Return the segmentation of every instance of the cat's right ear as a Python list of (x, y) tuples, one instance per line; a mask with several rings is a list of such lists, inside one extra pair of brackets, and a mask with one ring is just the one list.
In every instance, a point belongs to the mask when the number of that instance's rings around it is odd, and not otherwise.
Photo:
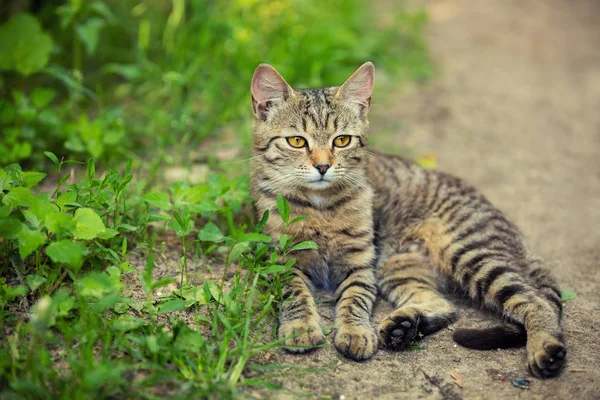
[(287, 101), (289, 97), (294, 95), (293, 89), (287, 83), (275, 68), (270, 65), (262, 63), (258, 66), (255, 71), (253, 76), (251, 85), (252, 103), (255, 116), (263, 121), (267, 121), (267, 115), (271, 106), (279, 102)]

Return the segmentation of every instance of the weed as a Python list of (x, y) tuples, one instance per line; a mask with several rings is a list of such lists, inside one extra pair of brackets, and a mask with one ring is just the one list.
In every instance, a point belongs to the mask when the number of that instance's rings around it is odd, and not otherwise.
[[(139, 394), (150, 388), (178, 386), (194, 396), (220, 395), (234, 396), (250, 359), (259, 353), (282, 346), (280, 340), (268, 341), (267, 327), (272, 326), (276, 306), (282, 299), (282, 288), (290, 278), (294, 252), (317, 248), (313, 242), (296, 243), (293, 236), (285, 234), (274, 240), (261, 232), (269, 216), (267, 212), (250, 233), (232, 220), (247, 200), (247, 183), (214, 176), (207, 185), (191, 186), (176, 183), (170, 192), (148, 192), (136, 202), (128, 165), (123, 174), (111, 170), (98, 177), (93, 160), (89, 160), (81, 182), (64, 186), (65, 177), (60, 178), (52, 195), (43, 193), (36, 195), (31, 191), (46, 177), (43, 173), (24, 171), (15, 164), (1, 170), (0, 251), (8, 262), (2, 265), (3, 276), (15, 276), (16, 286), (2, 279), (0, 311), (2, 319), (1, 378), (9, 393), (33, 398), (43, 393), (66, 397), (103, 397)], [(153, 231), (148, 224), (157, 220), (180, 239), (181, 265), (179, 290), (158, 299), (154, 294), (156, 290), (174, 282), (172, 277), (153, 280), (157, 231)], [(186, 270), (190, 248), (198, 244), (201, 253), (211, 251), (216, 244), (225, 249), (227, 255), (221, 281), (204, 280), (201, 286), (189, 285)], [(142, 301), (124, 295), (125, 276), (136, 271), (128, 262), (128, 238), (149, 237), (146, 267), (138, 271), (145, 297)], [(29, 321), (12, 319), (9, 310), (21, 308), (15, 302), (19, 297), (23, 303), (37, 299)], [(278, 197), (278, 212), (287, 227), (302, 219), (289, 220), (290, 209), (287, 201)], [(48, 156), (60, 171), (65, 163), (48, 151)], [(197, 313), (193, 324), (186, 325), (184, 315), (192, 310)], [(232, 279), (227, 278), (228, 265), (236, 265)], [(267, 384), (257, 376), (246, 384)], [(231, 228), (224, 233), (217, 224)], [(204, 226), (196, 232), (197, 223)]]

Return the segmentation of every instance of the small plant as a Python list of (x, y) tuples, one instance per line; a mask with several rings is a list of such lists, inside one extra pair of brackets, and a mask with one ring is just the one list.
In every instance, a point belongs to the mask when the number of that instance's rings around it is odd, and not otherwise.
[[(296, 243), (288, 228), (304, 218), (290, 219), (290, 205), (280, 196), (276, 209), (284, 222), (286, 233), (277, 238), (262, 234), (269, 213), (249, 232), (235, 219), (249, 199), (246, 179), (229, 180), (217, 175), (210, 177), (206, 186), (172, 185), (170, 193), (154, 191), (137, 196), (129, 163), (123, 174), (110, 169), (98, 178), (94, 161), (90, 160), (79, 183), (66, 184), (71, 175), (62, 175), (64, 165), (78, 162), (60, 160), (48, 151), (45, 155), (57, 166), (58, 180), (53, 194), (35, 193), (34, 189), (46, 176), (42, 173), (23, 171), (16, 163), (0, 170), (0, 251), (7, 263), (2, 265), (3, 275), (11, 276), (12, 285), (4, 277), (0, 283), (0, 313), (2, 328), (11, 327), (9, 335), (2, 329), (0, 380), (8, 393), (29, 397), (42, 393), (72, 397), (130, 395), (162, 383), (186, 387), (190, 396), (224, 395), (233, 396), (241, 385), (267, 384), (264, 378), (242, 379), (249, 362), (256, 354), (281, 346), (281, 341), (269, 339), (268, 327), (272, 327), (277, 305), (282, 299), (282, 288), (290, 278), (294, 252), (317, 248), (313, 242)], [(179, 289), (166, 296), (156, 297), (156, 290), (175, 283), (173, 276), (154, 280), (156, 241), (160, 230), (152, 232), (149, 223), (164, 224), (162, 232), (172, 231), (181, 243), (181, 263)], [(186, 270), (194, 245), (198, 254), (225, 254), (222, 278), (218, 280), (204, 279), (200, 285), (191, 285)], [(148, 239), (146, 266), (136, 270), (128, 261), (128, 239)], [(145, 298), (142, 302), (124, 294), (125, 277), (137, 270)], [(16, 320), (6, 311), (19, 302), (34, 301), (29, 322)], [(183, 317), (190, 310), (195, 310), (195, 326), (189, 326)], [(130, 380), (139, 375), (146, 376), (132, 385)], [(66, 369), (56, 367), (57, 363), (69, 365)]]

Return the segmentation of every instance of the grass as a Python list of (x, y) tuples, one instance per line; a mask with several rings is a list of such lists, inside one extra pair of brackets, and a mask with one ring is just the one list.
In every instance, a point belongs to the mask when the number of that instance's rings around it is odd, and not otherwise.
[[(312, 242), (295, 243), (294, 236), (283, 235), (272, 245), (272, 238), (260, 233), (268, 214), (252, 230), (237, 222), (247, 201), (246, 182), (238, 182), (215, 176), (209, 178), (210, 184), (197, 186), (173, 185), (169, 191), (137, 194), (130, 173), (107, 172), (101, 179), (96, 176), (94, 163), (90, 161), (80, 182), (63, 186), (60, 179), (52, 194), (32, 192), (46, 174), (35, 172), (24, 172), (15, 165), (0, 170), (1, 195), (0, 222), (2, 240), (2, 276), (10, 276), (13, 269), (17, 273), (12, 283), (2, 278), (0, 306), (2, 335), (0, 372), (4, 394), (32, 398), (48, 395), (75, 398), (121, 396), (143, 397), (154, 390), (166, 391), (175, 388), (178, 396), (233, 397), (239, 385), (269, 385), (259, 377), (243, 380), (243, 373), (249, 360), (257, 354), (281, 346), (279, 341), (267, 341), (277, 303), (282, 301), (282, 287), (290, 277), (295, 252), (316, 247)], [(175, 282), (177, 277), (154, 278), (156, 240), (159, 236), (170, 234), (178, 238), (181, 246), (180, 271), (177, 288), (167, 296), (156, 296), (157, 290)], [(190, 285), (187, 265), (193, 255), (223, 254), (225, 266), (221, 280), (204, 279), (202, 284)], [(131, 239), (146, 241), (146, 267), (136, 268), (129, 263)], [(123, 294), (129, 275), (136, 275), (146, 297), (137, 299)], [(289, 221), (289, 204), (280, 197), (277, 210), (289, 226), (300, 219)], [(28, 299), (35, 299), (29, 321), (20, 319), (17, 313), (27, 309)], [(231, 279), (226, 272), (229, 265), (236, 265)], [(195, 315), (187, 324), (182, 316), (191, 312)], [(217, 225), (233, 228), (223, 232)]]
[[(248, 83), (258, 62), (272, 62), (296, 87), (338, 85), (360, 64), (370, 58), (395, 79), (423, 80), (433, 74), (422, 36), (425, 14), (398, 11), (389, 27), (374, 29), (371, 22), (378, 15), (358, 0), (322, 2), (303, 0), (210, 2), (201, 0), (90, 2), (72, 1), (57, 6), (44, 4), (40, 9), (9, 13), (0, 26), (0, 93), (0, 325), (0, 398), (233, 398), (247, 395), (247, 386), (278, 389), (272, 378), (287, 374), (288, 367), (258, 361), (264, 353), (283, 347), (273, 333), (276, 313), (297, 252), (315, 247), (313, 242), (298, 243), (287, 233), (275, 239), (261, 233), (267, 217), (253, 222), (245, 163), (223, 163), (213, 154), (228, 145), (247, 155), (250, 141)], [(184, 178), (167, 183), (166, 175), (172, 165), (190, 169), (199, 159), (208, 172), (196, 185)], [(277, 210), (289, 226), (289, 204), (279, 198)]]

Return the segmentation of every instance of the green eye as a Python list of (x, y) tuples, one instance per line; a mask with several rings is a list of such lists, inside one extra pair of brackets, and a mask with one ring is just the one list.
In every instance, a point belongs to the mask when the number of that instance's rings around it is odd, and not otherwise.
[(306, 141), (303, 137), (297, 136), (293, 137), (288, 137), (287, 140), (288, 144), (295, 148), (300, 148), (305, 146), (306, 145)]
[(344, 147), (348, 146), (351, 141), (351, 136), (347, 135), (343, 135), (336, 137), (333, 142), (334, 146), (337, 147)]

